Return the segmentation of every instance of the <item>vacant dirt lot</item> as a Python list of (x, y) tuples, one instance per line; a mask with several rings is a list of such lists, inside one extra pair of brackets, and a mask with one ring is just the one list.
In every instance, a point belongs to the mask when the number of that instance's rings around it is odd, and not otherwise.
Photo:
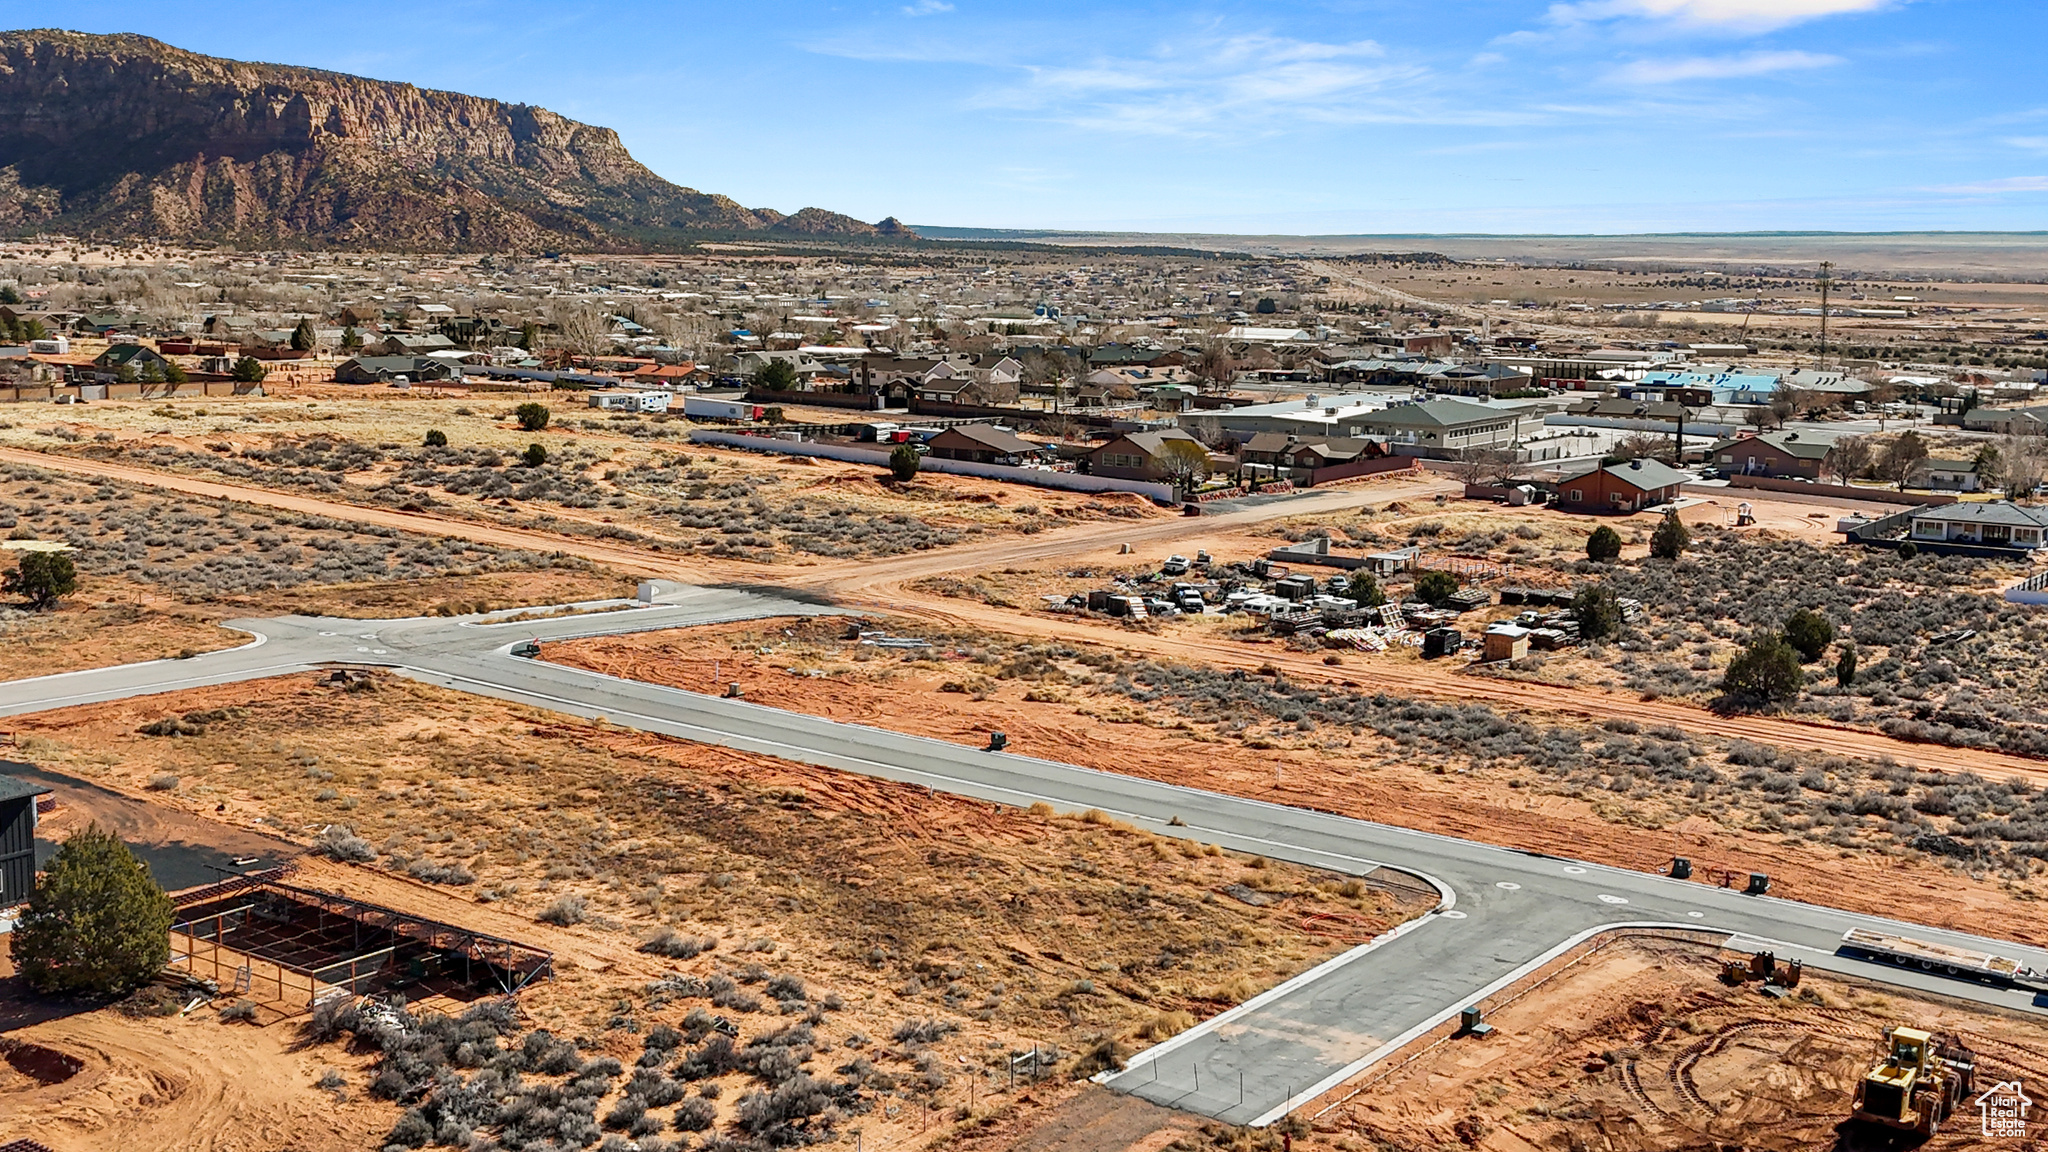
[[(888, 555), (943, 547), (986, 534), (1034, 533), (1067, 521), (1160, 515), (1143, 498), (1044, 491), (964, 477), (887, 484), (877, 468), (691, 446), (682, 418), (594, 412), (574, 396), (536, 399), (554, 410), (545, 430), (525, 432), (511, 419), (511, 408), (528, 397), (456, 400), (349, 395), (336, 399), (239, 399), (216, 404), (111, 402), (48, 424), (0, 428), (0, 443), (190, 476), (201, 476), (376, 508), (400, 509), (630, 545), (673, 555), (768, 563)], [(544, 447), (543, 463), (522, 459), (531, 444)], [(447, 437), (444, 447), (423, 444), (429, 430)]]
[[(1003, 730), (1016, 750), (1066, 761), (1648, 871), (1684, 854), (1707, 868), (1767, 871), (1786, 896), (1874, 912), (1890, 912), (1902, 891), (1940, 892), (1921, 911), (1941, 923), (1999, 934), (2039, 935), (2031, 912), (2043, 889), (2035, 840), (1995, 842), (1968, 835), (1976, 820), (1931, 817), (1952, 781), (1876, 762), (1798, 753), (1748, 741), (1724, 741), (1645, 721), (1550, 722), (1477, 704), (1440, 705), (1292, 680), (1147, 661), (1141, 634), (1123, 652), (1016, 641), (984, 633), (913, 630), (936, 644), (929, 653), (884, 651), (846, 638), (861, 625), (831, 620), (770, 622), (551, 645), (548, 658), (613, 674), (703, 691), (736, 679), (755, 702), (977, 745)], [(2010, 830), (2038, 819), (2044, 797), (2035, 789), (1990, 786)]]
[[(33, 612), (13, 604), (0, 608), (0, 680), (205, 651), (247, 642), (247, 636), (216, 627), (221, 620), (292, 612), (377, 617), (490, 609), (631, 594), (632, 582), (581, 559), (444, 537), (417, 536), (374, 525), (196, 498), (24, 466), (0, 466), (0, 530), (13, 539), (65, 543), (80, 573), (80, 587), (53, 611)], [(13, 566), (16, 553), (0, 553), (0, 565)]]
[[(1807, 975), (1798, 991), (1782, 1001), (1720, 983), (1713, 950), (1674, 942), (1635, 940), (1613, 945), (1488, 1016), (1498, 1031), (1484, 1039), (1456, 1038), (1366, 1078), (1364, 1092), (1314, 1123), (1316, 1147), (1407, 1149), (1458, 1147), (1498, 1150), (1538, 1147), (1667, 1150), (1736, 1146), (1770, 1150), (1898, 1147), (1847, 1121), (1855, 1084), (1879, 1057), (1884, 1027), (1902, 1023), (1953, 1035), (1977, 1052), (1977, 1085), (2048, 1076), (2048, 1030), (2036, 1019), (1986, 1013), (1944, 1000), (1909, 996), (1852, 981)], [(1924, 1147), (1981, 1148), (1973, 1108)]]
[[(980, 1123), (995, 1109), (1010, 1109), (1007, 1055), (1056, 1047), (1061, 1069), (1102, 1044), (1131, 1048), (1181, 1029), (1419, 911), (1421, 904), (1349, 880), (1124, 830), (1096, 815), (1004, 810), (899, 786), (587, 724), (382, 677), (352, 692), (303, 677), (46, 714), (15, 721), (14, 755), (194, 814), (310, 841), (331, 823), (347, 825), (372, 867), (313, 861), (300, 879), (555, 949), (561, 974), (524, 995), (522, 1027), (574, 1038), (586, 1055), (633, 1061), (657, 1024), (688, 1030), (691, 1011), (718, 1010), (739, 1023), (742, 1043), (801, 1021), (820, 1082), (844, 1063), (868, 1110), (850, 1121), (875, 1142), (892, 1132)], [(140, 1134), (96, 1108), (22, 1112), (29, 1133), (65, 1150), (111, 1139), (142, 1148), (180, 1148), (181, 1133)], [(760, 1074), (735, 1070), (708, 1074), (721, 1126)], [(340, 1067), (351, 1099), (368, 1091), (362, 1067), (328, 1045), (306, 1059)], [(145, 736), (137, 729), (167, 714), (183, 715), (188, 736)], [(62, 1021), (16, 1033), (68, 1052)], [(278, 1079), (277, 1093), (317, 1106), (322, 1093)], [(665, 930), (663, 955), (638, 949)], [(679, 990), (649, 990), (665, 974)], [(362, 1147), (339, 1136), (320, 1147)]]

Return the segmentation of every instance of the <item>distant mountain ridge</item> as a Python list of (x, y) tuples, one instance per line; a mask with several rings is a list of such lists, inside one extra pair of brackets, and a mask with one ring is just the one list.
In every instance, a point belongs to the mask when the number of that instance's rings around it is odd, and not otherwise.
[(622, 249), (677, 247), (709, 233), (767, 233), (848, 236), (915, 235), (893, 218), (872, 224), (814, 207), (788, 215), (668, 183), (634, 160), (613, 130), (579, 123), (545, 109), (314, 69), (224, 60), (178, 49), (147, 37), (40, 30), (0, 33), (0, 231), (42, 230), (244, 243), (465, 250)]

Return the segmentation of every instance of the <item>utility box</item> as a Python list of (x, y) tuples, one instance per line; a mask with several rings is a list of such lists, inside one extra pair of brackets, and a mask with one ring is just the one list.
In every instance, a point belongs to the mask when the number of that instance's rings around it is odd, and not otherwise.
[(1688, 857), (1674, 857), (1671, 864), (1669, 875), (1675, 879), (1690, 879), (1692, 875), (1692, 864)]
[(1760, 896), (1768, 893), (1770, 884), (1767, 874), (1756, 872), (1751, 872), (1748, 877), (1747, 885), (1745, 890), (1746, 894)]
[(1482, 1037), (1488, 1035), (1494, 1030), (1492, 1026), (1484, 1022), (1482, 1009), (1477, 1005), (1470, 1005), (1461, 1010), (1461, 1018), (1460, 1033), (1467, 1036)]

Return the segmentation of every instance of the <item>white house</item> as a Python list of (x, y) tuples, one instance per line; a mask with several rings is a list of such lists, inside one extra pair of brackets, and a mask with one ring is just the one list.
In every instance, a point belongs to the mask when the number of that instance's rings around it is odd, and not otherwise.
[(1914, 515), (1909, 538), (1913, 542), (1957, 543), (2027, 550), (2039, 548), (2044, 544), (2044, 531), (2048, 531), (2048, 508), (2032, 508), (1998, 500), (1979, 503), (1965, 502), (1927, 509)]

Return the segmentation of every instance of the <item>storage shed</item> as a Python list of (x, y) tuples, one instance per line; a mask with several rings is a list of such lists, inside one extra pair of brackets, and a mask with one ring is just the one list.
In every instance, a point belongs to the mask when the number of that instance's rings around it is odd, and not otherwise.
[(1485, 631), (1482, 636), (1482, 659), (1487, 662), (1507, 661), (1526, 657), (1530, 649), (1530, 630), (1514, 624), (1496, 624)]
[(36, 798), (49, 793), (51, 789), (12, 777), (0, 776), (0, 907), (26, 901), (33, 891), (36, 871), (34, 834), (37, 824)]

